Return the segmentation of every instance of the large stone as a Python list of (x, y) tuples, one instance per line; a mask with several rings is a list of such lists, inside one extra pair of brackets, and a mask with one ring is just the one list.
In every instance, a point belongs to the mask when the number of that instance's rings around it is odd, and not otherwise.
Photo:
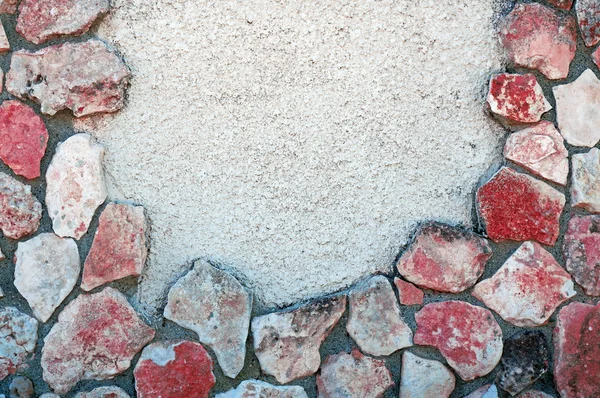
[(401, 304), (409, 306), (412, 305), (423, 305), (424, 295), (423, 291), (412, 284), (401, 279), (395, 277), (394, 283), (398, 290), (398, 297)]
[(580, 153), (572, 155), (572, 173), (571, 196), (571, 206), (583, 208), (594, 213), (600, 213), (600, 150), (593, 148), (586, 153)]
[(43, 121), (35, 112), (32, 108), (16, 100), (9, 100), (3, 102), (0, 108), (0, 159), (10, 167), (15, 174), (24, 176), (29, 179), (40, 177), (40, 162), (45, 153), (48, 139), (48, 133)]
[(387, 278), (381, 275), (373, 277), (354, 288), (349, 294), (349, 316), (346, 327), (348, 333), (355, 341), (363, 352), (376, 356), (387, 356), (398, 350), (412, 345), (412, 331), (402, 318), (399, 305), (391, 285)]
[(7, 238), (18, 239), (33, 233), (38, 229), (42, 213), (42, 207), (38, 200), (31, 193), (31, 187), (20, 182), (4, 173), (0, 172), (0, 227)]
[(54, 232), (61, 237), (72, 237), (78, 240), (86, 233), (92, 218), (98, 206), (103, 203), (107, 196), (102, 166), (102, 161), (104, 154), (103, 146), (92, 141), (92, 136), (81, 133), (72, 136), (57, 146), (56, 152), (48, 168), (46, 175), (47, 186), (45, 199), (49, 215), (52, 220)]
[(18, 0), (0, 0), (0, 14), (12, 14), (16, 13)]
[(283, 384), (296, 379), (312, 375), (318, 370), (321, 360), (319, 349), (322, 343), (339, 320), (346, 308), (346, 296), (337, 296), (330, 298), (317, 300), (301, 306), (298, 308), (256, 317), (252, 321), (252, 329), (255, 353), (264, 372), (274, 376), (278, 382)]
[(467, 230), (436, 222), (428, 222), (419, 227), (410, 246), (402, 255), (397, 264), (398, 272), (409, 281), (423, 287), (439, 291), (455, 293), (461, 292), (472, 286), (483, 273), (487, 260), (492, 256), (492, 250), (486, 240)]
[(108, 287), (98, 293), (80, 295), (66, 306), (60, 314), (56, 323), (45, 338), (42, 351), (41, 364), (43, 371), (43, 378), (56, 393), (65, 394), (80, 380), (104, 380), (109, 379), (129, 368), (132, 359), (154, 336), (154, 330), (141, 321), (123, 294), (112, 288)]
[(42, 322), (46, 322), (57, 308), (72, 290), (78, 279), (80, 272), (80, 261), (78, 248), (75, 242), (71, 239), (60, 238), (52, 233), (43, 233), (25, 242), (20, 242), (15, 253), (15, 277), (14, 284), (19, 292), (28, 302), (36, 318)]
[(519, 66), (538, 70), (550, 79), (562, 79), (567, 77), (570, 65), (575, 55), (577, 40), (576, 21), (570, 16), (560, 14), (550, 8), (537, 3), (521, 4), (516, 6), (500, 23), (500, 39), (502, 44), (506, 49), (510, 60)]
[(503, 265), (492, 277), (477, 284), (471, 293), (488, 307), (496, 312), (506, 321), (521, 327), (533, 327), (545, 324), (556, 309), (560, 305), (575, 295), (574, 286), (569, 274), (558, 264), (552, 255), (535, 242), (525, 242), (509, 257)]
[(343, 398), (347, 397), (376, 398), (381, 398), (387, 389), (394, 385), (392, 374), (387, 368), (384, 361), (365, 356), (355, 349), (350, 354), (343, 352), (339, 354), (328, 356), (323, 363), (320, 374), (317, 377), (318, 398)]
[(448, 368), (438, 361), (425, 359), (417, 356), (405, 350), (402, 357), (402, 366), (399, 398), (433, 397), (440, 398), (448, 398), (455, 388), (455, 379), (454, 375)]
[(558, 8), (565, 10), (570, 10), (573, 4), (573, 0), (547, 0), (547, 2), (553, 5)]
[(535, 125), (511, 134), (507, 139), (504, 149), (504, 154), (505, 158), (516, 163), (531, 172), (541, 177), (562, 185), (566, 185), (569, 169), (568, 152), (563, 143), (564, 139), (556, 129), (552, 123), (547, 121), (543, 121)]
[(492, 113), (498, 117), (503, 122), (510, 125), (513, 124), (534, 123), (540, 121), (542, 114), (548, 111), (552, 108), (544, 96), (542, 89), (537, 80), (533, 74), (514, 74), (502, 73), (492, 77), (489, 87), (487, 102)]
[(600, 296), (600, 269), (597, 264), (600, 264), (600, 216), (582, 216), (574, 215), (569, 221), (566, 233), (564, 237), (563, 254), (566, 261), (566, 268), (577, 283), (582, 286), (586, 294), (593, 296)]
[(227, 273), (217, 269), (205, 261), (197, 261), (193, 269), (173, 286), (169, 292), (167, 305), (164, 311), (164, 317), (197, 333), (200, 342), (209, 346), (215, 353), (220, 366), (227, 377), (235, 378), (243, 368), (245, 359), (246, 342), (250, 320), (252, 304), (252, 297), (235, 278)]
[(51, 39), (67, 35), (74, 36), (81, 35), (87, 31), (98, 16), (108, 12), (110, 4), (108, 0), (22, 0), (19, 6), (19, 15), (17, 20), (16, 31), (26, 39), (36, 44), (42, 43)]
[(91, 249), (85, 261), (81, 289), (88, 291), (106, 283), (130, 276), (139, 276), (145, 264), (148, 250), (146, 243), (146, 223), (143, 207), (124, 204), (109, 203), (103, 211), (99, 218), (99, 223)]
[(498, 398), (498, 390), (496, 386), (494, 385), (487, 384), (477, 389), (468, 395), (463, 398)]
[(586, 46), (591, 47), (600, 42), (600, 0), (577, 0), (575, 7), (581, 33)]
[(130, 395), (126, 393), (123, 389), (115, 386), (109, 386), (105, 387), (99, 387), (92, 390), (88, 392), (80, 392), (75, 395), (74, 398), (130, 398)]
[(503, 167), (486, 183), (478, 189), (477, 194), (478, 213), (486, 229), (487, 235), (495, 242), (510, 240), (517, 241), (534, 240), (547, 245), (554, 245), (558, 237), (559, 231), (559, 220), (565, 204), (565, 196), (561, 193), (548, 185), (525, 174), (519, 173), (507, 167)]
[(144, 349), (134, 371), (137, 398), (178, 398), (185, 397), (208, 398), (210, 391), (215, 383), (215, 377), (213, 373), (213, 361), (208, 353), (201, 344), (184, 340), (158, 342), (151, 344)]
[(22, 313), (13, 307), (5, 307), (0, 312), (0, 381), (4, 379), (10, 374), (14, 374), (21, 369), (26, 361), (33, 352), (36, 346), (38, 322), (34, 318)]
[(235, 389), (230, 390), (224, 393), (217, 394), (215, 398), (309, 398), (303, 388), (299, 386), (275, 386), (259, 380), (245, 380)]
[(6, 89), (15, 96), (21, 98), (28, 98), (40, 103), (42, 112), (51, 115), (63, 109), (71, 109), (76, 117), (102, 112), (114, 112), (123, 107), (125, 90), (129, 79), (129, 70), (118, 55), (99, 40), (92, 39), (81, 43), (69, 42), (44, 48), (36, 52), (20, 50), (12, 54), (10, 71), (6, 74)]
[(417, 329), (414, 339), (415, 344), (433, 346), (438, 348), (448, 363), (458, 374), (463, 380), (468, 381), (487, 374), (491, 372), (500, 360), (503, 348), (502, 333), (500, 327), (489, 310), (460, 301), (447, 301), (429, 304), (415, 314)]

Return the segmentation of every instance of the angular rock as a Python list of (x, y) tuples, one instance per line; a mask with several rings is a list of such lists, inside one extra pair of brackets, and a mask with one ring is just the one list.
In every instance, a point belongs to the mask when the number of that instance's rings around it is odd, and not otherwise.
[(106, 283), (130, 276), (139, 276), (145, 264), (148, 250), (146, 243), (146, 224), (143, 207), (124, 204), (109, 203), (103, 211), (99, 218), (99, 223), (91, 249), (85, 261), (81, 289), (88, 291)]
[(124, 106), (124, 95), (128, 82), (130, 73), (123, 61), (101, 41), (94, 39), (79, 43), (66, 43), (47, 47), (35, 52), (20, 50), (12, 54), (10, 71), (6, 75), (6, 89), (17, 98), (29, 98), (41, 104), (41, 112), (50, 115), (64, 109), (71, 109), (76, 117), (103, 112), (115, 112)]
[(394, 283), (398, 290), (398, 295), (400, 303), (407, 306), (414, 305), (422, 305), (424, 298), (424, 292), (412, 284), (408, 282), (402, 280), (398, 278), (394, 278)]
[(572, 155), (572, 173), (571, 196), (572, 206), (583, 208), (594, 213), (600, 213), (600, 151), (596, 148), (592, 148), (589, 152), (576, 154)]
[(177, 281), (168, 293), (168, 302), (164, 312), (165, 318), (173, 321), (183, 327), (196, 332), (201, 343), (208, 345), (214, 351), (218, 361), (225, 375), (234, 379), (244, 367), (246, 342), (250, 320), (252, 304), (252, 297), (234, 277), (214, 267), (205, 261), (197, 261), (189, 273)]
[(567, 77), (570, 65), (575, 55), (577, 40), (576, 22), (571, 16), (562, 15), (550, 8), (537, 3), (519, 4), (501, 21), (499, 34), (501, 43), (507, 51), (509, 59), (517, 65), (523, 67), (537, 70), (550, 79), (562, 79)]
[(108, 287), (97, 293), (80, 295), (66, 306), (60, 314), (56, 323), (45, 338), (42, 351), (41, 364), (43, 371), (43, 378), (56, 393), (65, 394), (80, 380), (104, 380), (109, 379), (129, 368), (132, 359), (154, 336), (154, 330), (141, 321), (122, 293), (112, 288)]
[(15, 277), (14, 284), (19, 292), (28, 302), (36, 318), (42, 322), (46, 322), (57, 308), (72, 290), (78, 279), (80, 272), (80, 262), (78, 248), (75, 242), (71, 239), (63, 239), (51, 233), (43, 233), (25, 242), (19, 242), (15, 255)]
[(514, 74), (502, 73), (492, 77), (487, 98), (487, 102), (492, 113), (501, 119), (500, 120), (508, 125), (539, 122), (543, 113), (553, 109), (544, 96), (542, 89), (533, 74)]
[(153, 343), (144, 349), (134, 371), (137, 398), (176, 398), (185, 397), (208, 398), (210, 391), (215, 383), (215, 377), (213, 373), (213, 361), (208, 353), (201, 344), (184, 340), (173, 340)]
[(15, 14), (17, 10), (17, 6), (18, 0), (0, 0), (0, 14)]
[(383, 397), (384, 392), (390, 387), (394, 385), (392, 375), (385, 365), (384, 361), (365, 356), (355, 349), (350, 354), (343, 352), (339, 354), (328, 356), (323, 363), (320, 374), (317, 377), (318, 398), (340, 398), (347, 397), (378, 398)]
[(521, 130), (510, 135), (507, 140), (504, 149), (504, 157), (523, 167), (534, 174), (562, 185), (566, 185), (569, 169), (568, 152), (564, 145), (563, 138), (551, 122), (543, 121), (533, 126)]
[(0, 249), (0, 260), (4, 260), (6, 258), (2, 251)]
[(103, 203), (107, 195), (102, 166), (102, 161), (104, 154), (103, 146), (93, 142), (91, 136), (87, 134), (80, 133), (72, 136), (57, 146), (56, 152), (50, 164), (46, 173), (47, 186), (45, 199), (49, 215), (53, 222), (54, 233), (62, 237), (72, 237), (78, 240), (86, 233), (92, 218), (98, 206)]
[(529, 390), (529, 391), (523, 393), (518, 396), (518, 398), (555, 398), (551, 395), (540, 391), (533, 390)]
[(22, 376), (17, 376), (11, 381), (9, 388), (10, 394), (10, 398), (29, 398), (33, 396), (34, 392), (33, 384), (29, 378)]
[(215, 398), (308, 398), (308, 397), (303, 387), (297, 386), (275, 386), (259, 380), (245, 380), (235, 389), (229, 390), (228, 392), (217, 394)]
[(488, 236), (495, 242), (510, 240), (515, 241), (522, 241), (533, 240), (548, 245), (554, 245), (558, 237), (559, 231), (559, 220), (565, 204), (565, 196), (561, 193), (548, 185), (525, 174), (519, 173), (504, 166), (486, 183), (477, 190), (477, 201), (479, 217), (485, 226)]
[(280, 384), (284, 384), (296, 379), (314, 374), (319, 368), (321, 361), (319, 350), (321, 344), (339, 320), (346, 308), (346, 296), (337, 296), (330, 298), (317, 300), (301, 306), (296, 309), (255, 317), (252, 321), (252, 329), (255, 353), (264, 372), (274, 376)]
[(31, 43), (39, 44), (54, 38), (65, 36), (78, 36), (85, 33), (99, 16), (109, 11), (109, 0), (48, 0), (44, 1), (34, 0), (22, 0), (19, 7), (19, 15), (17, 20), (16, 31)]
[(2, 53), (6, 52), (10, 50), (10, 44), (7, 37), (5, 30), (1, 22), (0, 24), (0, 53)]
[(349, 316), (346, 327), (347, 332), (354, 340), (363, 352), (376, 356), (387, 356), (398, 350), (412, 345), (412, 331), (402, 318), (399, 305), (390, 283), (386, 277), (380, 275), (372, 278), (354, 288), (349, 294)]
[(503, 265), (492, 277), (477, 284), (474, 288), (472, 294), (489, 308), (495, 311), (506, 321), (521, 327), (535, 327), (546, 323), (557, 307), (575, 295), (574, 286), (569, 274), (558, 264), (552, 255), (535, 242), (525, 242), (509, 257)]
[(565, 10), (570, 10), (573, 4), (573, 0), (547, 0), (547, 2), (558, 8)]
[(5, 307), (0, 312), (0, 382), (10, 374), (15, 374), (22, 366), (36, 347), (38, 322), (34, 318), (22, 313), (13, 307)]
[(100, 387), (96, 388), (91, 391), (87, 392), (80, 392), (75, 395), (74, 398), (130, 398), (130, 395), (126, 393), (123, 389), (115, 386), (110, 386), (108, 387)]
[(417, 356), (405, 350), (402, 357), (402, 366), (399, 398), (427, 397), (448, 398), (455, 388), (455, 378), (452, 372), (448, 368), (438, 361), (425, 359)]
[(575, 7), (581, 33), (586, 46), (591, 47), (600, 42), (600, 0), (577, 0)]
[(498, 391), (496, 386), (494, 385), (487, 384), (479, 388), (471, 393), (467, 396), (463, 397), (466, 398), (498, 398)]
[(500, 327), (489, 310), (460, 301), (446, 301), (427, 305), (415, 314), (417, 329), (414, 339), (415, 344), (433, 346), (438, 348), (448, 363), (458, 374), (463, 380), (468, 381), (487, 374), (491, 372), (500, 360), (503, 348), (502, 333)]
[(398, 272), (409, 281), (419, 286), (439, 291), (455, 293), (461, 292), (472, 286), (483, 273), (487, 260), (492, 256), (492, 250), (486, 240), (467, 230), (436, 222), (429, 222), (419, 226), (412, 243), (399, 260), (397, 264)]
[(597, 265), (600, 264), (600, 216), (582, 216), (574, 215), (569, 221), (567, 230), (564, 237), (563, 254), (566, 261), (566, 266), (567, 270), (579, 285), (581, 285), (587, 295), (596, 296), (600, 296), (600, 270)]
[(4, 173), (0, 172), (0, 226), (5, 236), (11, 239), (19, 239), (33, 233), (38, 229), (42, 213), (42, 207), (38, 200), (31, 193), (31, 187), (21, 183), (15, 179)]

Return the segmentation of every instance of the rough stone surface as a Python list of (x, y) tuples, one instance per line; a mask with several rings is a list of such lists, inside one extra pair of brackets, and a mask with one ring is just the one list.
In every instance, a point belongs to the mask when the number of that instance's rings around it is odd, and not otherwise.
[(398, 290), (398, 297), (401, 304), (409, 306), (412, 305), (423, 305), (424, 295), (423, 291), (412, 284), (401, 279), (395, 277), (394, 283)]
[(350, 354), (343, 352), (339, 354), (328, 356), (323, 363), (320, 374), (317, 376), (318, 398), (338, 398), (351, 397), (374, 398), (381, 398), (387, 389), (394, 385), (392, 374), (387, 368), (383, 360), (379, 360), (364, 356), (361, 352), (355, 349)]
[(592, 54), (592, 59), (595, 64), (600, 68), (600, 47), (598, 47)]
[(533, 327), (545, 324), (556, 309), (560, 305), (576, 294), (570, 275), (557, 263), (553, 256), (540, 245), (534, 242), (525, 242), (511, 255), (503, 265), (492, 277), (477, 284), (471, 293), (488, 307), (496, 312), (506, 321), (521, 327)]
[(5, 30), (2, 23), (0, 23), (0, 53), (2, 53), (10, 50), (10, 44), (7, 37)]
[(38, 229), (42, 213), (42, 207), (38, 200), (31, 193), (31, 187), (20, 182), (5, 173), (0, 172), (0, 225), (5, 237), (13, 239), (19, 239), (33, 233)]
[(145, 264), (148, 250), (146, 243), (146, 222), (143, 207), (126, 204), (109, 203), (105, 208), (99, 218), (99, 223), (91, 249), (85, 261), (81, 289), (88, 291), (109, 282), (130, 276), (139, 276)]
[(543, 121), (542, 122), (514, 133), (509, 136), (504, 147), (504, 154), (505, 158), (512, 161), (539, 176), (562, 185), (566, 185), (569, 169), (568, 152), (564, 145), (563, 138), (551, 122)]
[(479, 388), (468, 395), (463, 398), (498, 398), (498, 390), (496, 386), (494, 385), (487, 384)]
[(78, 240), (86, 233), (90, 222), (98, 206), (103, 203), (107, 195), (102, 166), (102, 161), (104, 154), (103, 146), (94, 142), (90, 135), (81, 133), (72, 136), (57, 146), (56, 152), (46, 172), (46, 180), (47, 184), (45, 200), (49, 215), (52, 220), (54, 232), (61, 237), (72, 237)]
[(110, 386), (106, 387), (99, 387), (92, 390), (88, 392), (80, 392), (75, 395), (74, 398), (130, 398), (130, 395), (126, 393), (123, 389), (115, 386)]
[(534, 240), (547, 245), (554, 245), (558, 237), (559, 231), (559, 220), (565, 204), (565, 196), (561, 193), (548, 185), (525, 174), (519, 173), (504, 166), (486, 183), (478, 189), (476, 198), (480, 220), (484, 223), (487, 234), (495, 242), (508, 240), (519, 241)]
[(13, 374), (17, 372), (33, 352), (36, 346), (38, 322), (34, 318), (22, 313), (13, 307), (5, 307), (0, 312), (0, 381), (6, 378), (9, 374)]
[(252, 321), (252, 329), (255, 354), (260, 362), (261, 369), (266, 373), (274, 376), (278, 382), (283, 384), (299, 378), (314, 374), (319, 368), (321, 361), (319, 350), (321, 344), (339, 320), (345, 310), (347, 301), (344, 295), (310, 302), (296, 309), (255, 317)]
[(29, 378), (22, 376), (16, 376), (11, 382), (9, 388), (10, 394), (10, 398), (30, 398), (33, 396), (34, 392), (33, 384)]
[(216, 395), (216, 398), (309, 398), (303, 388), (299, 386), (275, 386), (259, 380), (247, 380), (240, 383), (238, 387), (227, 392)]
[(154, 337), (154, 330), (141, 321), (124, 296), (115, 289), (108, 287), (98, 293), (92, 294), (81, 294), (64, 308), (60, 314), (56, 323), (45, 338), (42, 351), (41, 364), (43, 371), (43, 378), (56, 393), (65, 394), (79, 381), (91, 379), (100, 380), (109, 379), (129, 368), (133, 356)]
[(583, 208), (594, 213), (600, 213), (600, 151), (596, 148), (592, 148), (589, 152), (576, 154), (572, 155), (572, 173), (571, 196), (572, 206)]
[(547, 0), (547, 2), (558, 8), (566, 10), (570, 10), (573, 4), (573, 0)]
[(167, 305), (164, 311), (165, 318), (173, 321), (183, 327), (197, 332), (200, 342), (209, 346), (215, 353), (220, 366), (227, 377), (235, 378), (242, 369), (244, 365), (246, 346), (252, 306), (252, 297), (234, 277), (223, 271), (217, 269), (205, 261), (196, 261), (193, 269), (173, 286), (169, 292)]
[(346, 327), (348, 333), (355, 341), (363, 352), (376, 356), (387, 356), (398, 350), (412, 345), (412, 331), (402, 318), (399, 305), (391, 285), (385, 276), (375, 276), (356, 287), (349, 293), (349, 316)]
[(164, 341), (151, 344), (144, 349), (134, 371), (137, 398), (174, 398), (187, 397), (208, 398), (210, 391), (215, 383), (215, 377), (213, 373), (213, 361), (208, 353), (201, 344), (184, 340)]
[(58, 394), (50, 393), (45, 393), (39, 396), (41, 397), (38, 398), (61, 398)]
[(129, 71), (121, 59), (102, 42), (95, 39), (80, 43), (66, 43), (47, 47), (35, 52), (20, 50), (12, 54), (10, 71), (6, 74), (6, 89), (12, 94), (20, 98), (29, 98), (41, 104), (41, 112), (52, 115), (63, 109), (71, 109), (76, 117), (97, 113), (114, 112), (123, 107), (125, 90), (129, 80)]
[(405, 350), (402, 357), (402, 367), (400, 385), (400, 398), (436, 397), (437, 398), (448, 398), (455, 388), (455, 379), (454, 375), (448, 368), (438, 361), (425, 359), (417, 356)]
[(555, 397), (549, 394), (545, 393), (541, 391), (533, 390), (529, 390), (519, 395), (517, 398), (555, 398)]
[(570, 65), (575, 55), (577, 40), (576, 22), (571, 16), (563, 16), (550, 8), (536, 3), (530, 4), (519, 4), (501, 21), (500, 32), (500, 38), (502, 45), (506, 48), (509, 59), (517, 65), (538, 70), (550, 79), (562, 79), (567, 77)]
[(590, 47), (600, 42), (600, 1), (596, 0), (578, 0), (575, 5), (575, 8), (581, 33), (586, 46)]
[(501, 73), (492, 77), (490, 82), (487, 102), (491, 112), (500, 118), (500, 120), (508, 124), (518, 124), (539, 122), (543, 114), (552, 108), (544, 96), (542, 89), (537, 80), (533, 74), (517, 74)]
[(574, 215), (569, 221), (566, 233), (564, 237), (563, 254), (566, 261), (566, 269), (577, 283), (582, 286), (586, 294), (593, 296), (600, 296), (600, 270), (597, 265), (600, 263), (600, 216), (582, 216)]
[(460, 301), (446, 301), (444, 302), (428, 304), (415, 314), (417, 329), (414, 339), (415, 344), (424, 345), (430, 345), (438, 348), (448, 363), (458, 374), (463, 380), (468, 381), (487, 374), (491, 372), (500, 360), (503, 348), (502, 333), (500, 327), (489, 310)]
[(483, 273), (487, 260), (492, 256), (492, 250), (486, 240), (467, 230), (436, 222), (429, 222), (420, 226), (417, 230), (413, 241), (410, 246), (402, 255), (397, 264), (398, 271), (403, 277), (419, 286), (445, 292), (458, 293), (463, 291), (472, 286)]
[(0, 0), (0, 14), (12, 14), (16, 13), (18, 0)]

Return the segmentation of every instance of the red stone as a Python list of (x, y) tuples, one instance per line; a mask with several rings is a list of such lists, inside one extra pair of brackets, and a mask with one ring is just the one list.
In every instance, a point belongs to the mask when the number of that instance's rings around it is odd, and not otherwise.
[(559, 231), (559, 220), (565, 204), (565, 196), (555, 189), (546, 184), (527, 175), (519, 173), (509, 168), (503, 167), (485, 184), (477, 192), (477, 202), (479, 215), (485, 225), (488, 236), (495, 242), (508, 240), (519, 241), (534, 240), (547, 245), (554, 245), (558, 237)]
[(573, 4), (573, 0), (547, 0), (547, 2), (553, 5), (558, 8), (566, 10), (570, 10)]
[(17, 4), (18, 0), (0, 0), (0, 14), (15, 14), (17, 9)]
[(600, 47), (598, 47), (592, 54), (592, 59), (596, 66), (600, 68)]
[(575, 7), (581, 33), (586, 46), (590, 47), (600, 42), (600, 0), (577, 0)]
[(597, 264), (600, 264), (600, 216), (596, 215), (588, 216), (582, 216), (574, 215), (569, 221), (567, 230), (564, 237), (563, 254), (566, 261), (566, 268), (578, 284), (582, 286), (586, 294), (594, 296), (600, 296), (600, 269)]
[(540, 121), (541, 115), (552, 108), (545, 98), (542, 90), (533, 74), (513, 74), (503, 73), (493, 76), (490, 82), (487, 102), (492, 113), (508, 124), (532, 123)]
[(402, 305), (422, 305), (424, 298), (424, 292), (412, 284), (408, 282), (402, 280), (398, 278), (394, 278), (394, 283), (397, 287), (398, 291), (399, 300)]
[(40, 177), (40, 162), (45, 153), (48, 137), (48, 133), (44, 123), (32, 108), (16, 100), (3, 101), (0, 107), (0, 158), (12, 169), (15, 174), (24, 176), (29, 179)]
[(144, 349), (134, 371), (137, 398), (176, 398), (189, 397), (200, 398), (209, 397), (209, 392), (215, 384), (215, 377), (213, 373), (213, 362), (210, 356), (201, 344), (184, 340), (166, 341), (153, 343)]
[(0, 226), (5, 236), (11, 239), (19, 239), (35, 232), (38, 228), (42, 213), (42, 207), (38, 200), (31, 193), (31, 187), (20, 182), (4, 173), (0, 172)]

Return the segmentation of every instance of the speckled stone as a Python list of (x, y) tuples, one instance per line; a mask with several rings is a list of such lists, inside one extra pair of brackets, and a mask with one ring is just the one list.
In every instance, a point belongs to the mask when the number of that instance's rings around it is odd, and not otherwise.
[(36, 346), (38, 322), (34, 318), (22, 313), (13, 307), (6, 307), (0, 310), (0, 381), (4, 379), (10, 374), (14, 374), (21, 369), (25, 362), (33, 353)]
[(566, 269), (580, 286), (582, 286), (587, 295), (596, 296), (600, 296), (600, 269), (597, 267), (600, 262), (600, 216), (585, 216), (573, 215), (568, 224), (567, 230), (564, 236), (563, 255), (566, 261)]
[(15, 179), (4, 173), (0, 172), (0, 228), (6, 237), (12, 239), (19, 239), (23, 237), (34, 233), (38, 229), (42, 213), (42, 207), (38, 200), (32, 195), (30, 186), (23, 184)]
[(442, 398), (449, 398), (455, 387), (455, 379), (454, 375), (448, 368), (438, 361), (421, 358), (405, 350), (402, 357), (402, 365), (399, 398), (431, 397)]
[(600, 42), (600, 0), (576, 0), (575, 7), (581, 33), (586, 46), (591, 47)]
[(18, 0), (0, 0), (0, 14), (15, 14), (17, 10), (17, 6)]
[(246, 380), (239, 384), (237, 388), (224, 393), (217, 394), (215, 398), (308, 398), (308, 397), (303, 387), (297, 386), (275, 386), (259, 380)]
[(572, 168), (571, 201), (572, 206), (582, 208), (593, 213), (600, 213), (600, 150), (593, 148), (586, 153), (580, 153), (572, 155)]
[(130, 395), (126, 393), (123, 389), (115, 386), (108, 386), (104, 387), (99, 387), (92, 390), (88, 392), (80, 392), (75, 395), (74, 398), (130, 398)]

